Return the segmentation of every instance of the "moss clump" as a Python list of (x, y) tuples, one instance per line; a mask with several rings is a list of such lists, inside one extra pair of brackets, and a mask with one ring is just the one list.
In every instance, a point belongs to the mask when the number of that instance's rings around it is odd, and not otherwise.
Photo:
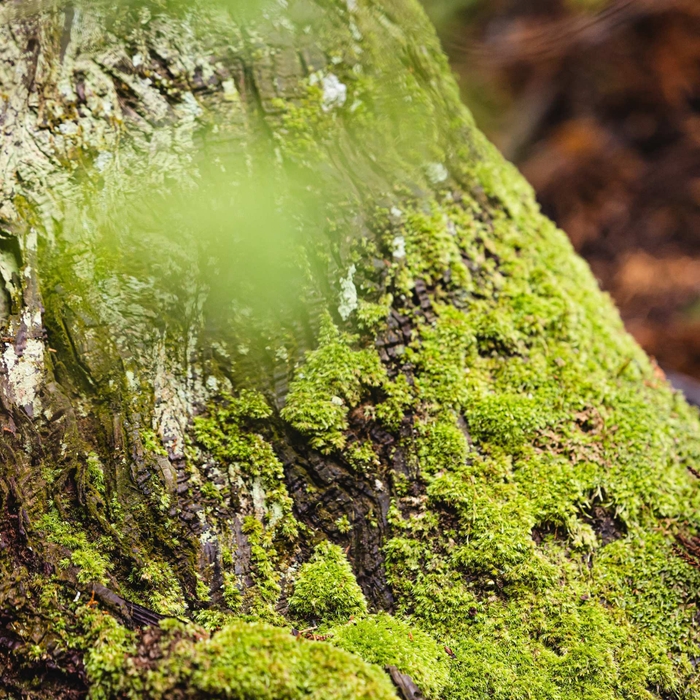
[(86, 534), (73, 523), (62, 520), (56, 510), (48, 512), (38, 520), (36, 524), (37, 529), (42, 532), (48, 541), (62, 546), (70, 550), (69, 558), (62, 560), (59, 565), (66, 566), (71, 564), (77, 568), (77, 579), (81, 583), (97, 582), (103, 584), (107, 583), (111, 566), (110, 560), (105, 556), (105, 552), (112, 548), (112, 543), (108, 538), (102, 537), (95, 541), (91, 541)]
[[(265, 498), (266, 524), (273, 529), (277, 529), (289, 538), (297, 534), (297, 524), (291, 512), (292, 502), (288, 495), (284, 481), (284, 471), (271, 446), (253, 429), (255, 422), (269, 418), (272, 412), (263, 396), (256, 391), (242, 390), (238, 397), (224, 396), (224, 406), (211, 407), (209, 415), (197, 417), (194, 422), (194, 434), (197, 442), (209, 452), (219, 464), (226, 468), (230, 482), (235, 482), (237, 477), (247, 481), (252, 489), (257, 481)], [(215, 490), (215, 486), (209, 482), (205, 486), (205, 493), (210, 492), (217, 501), (221, 497)]]
[(98, 612), (84, 612), (82, 618), (86, 632), (83, 642), (87, 648), (84, 661), (86, 673), (90, 683), (90, 700), (109, 700), (119, 695), (130, 698), (143, 697), (144, 685), (141, 679), (126, 676), (128, 658), (137, 652), (136, 634), (119, 624), (112, 616)]
[[(244, 521), (243, 532), (247, 537), (251, 552), (251, 575), (255, 585), (246, 591), (246, 597), (248, 605), (253, 613), (267, 620), (279, 622), (278, 617), (274, 611), (274, 605), (280, 596), (279, 574), (276, 569), (275, 564), (276, 554), (270, 533), (265, 531), (261, 523), (255, 517), (247, 516)], [(229, 585), (228, 592), (236, 604), (235, 595)]]
[(534, 399), (517, 394), (497, 393), (499, 394), (489, 394), (470, 400), (465, 413), (473, 438), (481, 442), (487, 442), (509, 448), (516, 448), (532, 438), (536, 429), (546, 424), (546, 417), (542, 413), (541, 408)]
[(290, 614), (306, 620), (329, 622), (348, 619), (352, 615), (359, 616), (367, 613), (367, 603), (341, 547), (324, 541), (316, 547), (310, 561), (303, 565), (299, 571), (294, 587), (294, 592), (289, 601)]
[[(445, 287), (428, 292), (435, 320), (419, 322), (420, 333), (406, 354), (415, 367), (414, 400), (418, 403), (412, 436), (401, 443), (406, 461), (418, 465), (426, 496), (419, 502), (398, 493), (391, 515), (393, 535), (385, 546), (387, 575), (402, 610), (455, 651), (443, 697), (465, 700), (536, 697), (544, 699), (698, 697), (698, 674), (688, 662), (700, 654), (700, 639), (694, 619), (700, 573), (678, 556), (673, 534), (683, 530), (698, 531), (699, 489), (685, 467), (698, 461), (698, 416), (664, 385), (656, 370), (622, 331), (618, 317), (552, 224), (540, 218), (490, 211), (492, 232), (461, 228), (471, 218), (455, 213), (453, 201), (445, 201), (442, 210), (455, 226), (455, 236), (479, 283), (478, 296), (460, 309), (444, 303)], [(463, 203), (477, 217), (478, 205)], [(491, 261), (483, 278), (478, 268)]]
[(140, 433), (144, 449), (148, 452), (158, 455), (167, 457), (167, 452), (163, 446), (162, 442), (157, 435), (152, 429), (142, 429)]
[(340, 332), (331, 320), (329, 315), (323, 317), (318, 349), (308, 353), (302, 370), (297, 373), (288, 393), (285, 406), (280, 415), (294, 427), (309, 438), (312, 446), (325, 453), (344, 447), (346, 440), (344, 432), (348, 426), (347, 417), (349, 409), (358, 405), (368, 389), (382, 385), (386, 380), (386, 373), (374, 351), (353, 349), (351, 337)]
[(86, 473), (90, 483), (101, 497), (106, 496), (106, 489), (104, 472), (104, 468), (97, 454), (93, 452), (88, 454), (86, 462)]
[(328, 315), (323, 315), (317, 350), (307, 353), (306, 361), (293, 380), (281, 416), (309, 439), (310, 445), (326, 454), (342, 449), (349, 463), (361, 470), (377, 466), (377, 459), (371, 445), (353, 443), (346, 448), (349, 410), (357, 406), (376, 389), (383, 395), (383, 400), (370, 408), (374, 416), (390, 429), (396, 429), (406, 411), (416, 401), (404, 375), (390, 379), (376, 352), (370, 349), (355, 348), (357, 337), (340, 331)]
[(187, 607), (180, 584), (169, 564), (153, 559), (146, 564), (140, 571), (138, 577), (140, 582), (144, 583), (148, 586), (147, 599), (150, 605), (155, 611), (165, 615), (183, 615)]
[(135, 635), (112, 623), (98, 631), (94, 647), (87, 654), (86, 667), (91, 683), (91, 697), (95, 700), (114, 698), (148, 698), (158, 700), (177, 696), (185, 686), (189, 697), (212, 697), (236, 700), (285, 698), (291, 700), (395, 700), (396, 694), (387, 676), (379, 669), (344, 651), (326, 644), (294, 638), (288, 631), (259, 623), (231, 622), (210, 636), (200, 629), (170, 621), (141, 639), (146, 648), (144, 656), (136, 656)]
[(448, 228), (451, 223), (435, 203), (429, 213), (413, 207), (409, 208), (403, 217), (401, 227), (392, 235), (399, 235), (404, 239), (406, 254), (405, 265), (400, 265), (398, 274), (399, 286), (405, 290), (412, 289), (415, 278), (421, 278), (428, 284), (432, 284), (444, 275), (447, 269), (456, 284), (466, 289), (471, 288), (471, 279), (469, 271), (463, 263), (460, 250), (454, 235)]
[(227, 571), (223, 573), (223, 582), (222, 589), (223, 597), (227, 607), (233, 612), (238, 612), (240, 609), (242, 604), (243, 598), (236, 575), (233, 572)]
[(352, 623), (334, 627), (329, 632), (332, 644), (358, 655), (366, 661), (383, 667), (394, 665), (401, 671), (408, 674), (428, 698), (439, 698), (449, 679), (449, 664), (450, 658), (441, 645), (429, 635), (417, 629), (406, 622), (386, 614), (376, 614)]
[(349, 445), (346, 449), (344, 454), (349, 464), (360, 472), (368, 472), (379, 467), (379, 461), (374, 448), (370, 442), (356, 442)]

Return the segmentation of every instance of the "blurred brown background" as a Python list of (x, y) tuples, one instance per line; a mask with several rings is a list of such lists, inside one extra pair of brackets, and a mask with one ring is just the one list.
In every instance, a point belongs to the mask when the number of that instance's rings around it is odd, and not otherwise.
[(481, 128), (522, 171), (535, 188), (544, 211), (568, 233), (577, 250), (589, 261), (602, 286), (613, 294), (629, 330), (672, 376), (675, 371), (700, 380), (700, 0), (423, 0), (439, 31), (465, 96)]

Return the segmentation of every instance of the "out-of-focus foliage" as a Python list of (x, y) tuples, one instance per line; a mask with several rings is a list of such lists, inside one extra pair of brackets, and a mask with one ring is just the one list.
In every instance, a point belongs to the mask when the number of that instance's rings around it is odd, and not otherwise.
[(100, 253), (115, 260), (120, 257), (129, 267), (167, 278), (172, 268), (169, 251), (196, 255), (202, 280), (212, 288), (218, 305), (225, 309), (232, 298), (251, 306), (267, 308), (298, 293), (302, 282), (298, 256), (302, 235), (315, 226), (314, 197), (301, 187), (291, 188), (289, 180), (279, 171), (252, 172), (246, 165), (228, 161), (225, 165), (201, 168), (197, 184), (192, 187), (176, 186), (171, 193), (154, 196), (152, 192), (138, 193), (126, 198), (123, 216), (114, 216), (116, 209), (102, 219), (98, 242)]

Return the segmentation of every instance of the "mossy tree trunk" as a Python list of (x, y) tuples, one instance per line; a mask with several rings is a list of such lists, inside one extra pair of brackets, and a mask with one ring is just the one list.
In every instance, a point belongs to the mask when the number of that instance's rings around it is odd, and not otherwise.
[[(538, 213), (529, 188), (480, 136), (460, 100), (432, 30), (414, 0), (296, 0), (246, 11), (210, 3), (186, 8), (144, 3), (111, 9), (79, 4), (19, 13), (14, 3), (0, 3), (0, 154), (1, 396), (0, 685), (12, 697), (142, 697), (390, 697), (395, 691), (380, 667), (395, 666), (432, 698), (608, 698), (697, 697), (698, 489), (695, 481), (700, 433), (697, 417), (625, 333), (611, 304), (560, 232)], [(158, 237), (159, 220), (170, 222), (168, 190), (196, 192), (232, 160), (290, 180), (291, 198), (312, 211), (292, 251), (278, 236), (270, 239), (285, 260), (281, 286), (258, 306), (256, 294), (239, 287), (241, 248), (220, 247), (203, 260), (191, 238)], [(130, 211), (159, 201), (135, 232)], [(308, 629), (299, 642), (284, 628)]]

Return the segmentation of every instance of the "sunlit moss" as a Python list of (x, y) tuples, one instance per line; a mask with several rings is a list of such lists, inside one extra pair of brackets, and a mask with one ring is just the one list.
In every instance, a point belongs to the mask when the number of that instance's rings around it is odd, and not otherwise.
[(251, 553), (250, 559), (254, 586), (246, 591), (246, 597), (253, 613), (264, 619), (280, 622), (274, 611), (274, 605), (278, 600), (281, 590), (279, 583), (279, 574), (275, 566), (276, 553), (269, 532), (266, 532), (259, 520), (252, 516), (247, 516), (244, 521), (243, 532), (248, 537)]
[(329, 622), (340, 620), (346, 620), (352, 616), (361, 616), (367, 612), (367, 603), (347, 560), (341, 548), (336, 545), (324, 541), (315, 548), (312, 558), (300, 568), (294, 584), (294, 591), (289, 601), (289, 607), (291, 614), (305, 620)]
[(296, 639), (288, 631), (259, 623), (230, 622), (210, 636), (195, 628), (172, 621), (162, 624), (162, 639), (158, 645), (163, 656), (155, 667), (149, 668), (133, 658), (135, 636), (115, 623), (104, 620), (94, 634), (97, 640), (87, 656), (86, 668), (92, 687), (91, 696), (97, 700), (118, 697), (162, 699), (172, 697), (185, 685), (196, 697), (222, 697), (238, 700), (249, 698), (277, 698), (327, 700), (393, 700), (397, 696), (388, 678), (381, 670), (342, 650), (327, 644)]
[(69, 550), (69, 558), (64, 560), (65, 566), (70, 563), (78, 568), (77, 577), (81, 583), (97, 582), (103, 584), (107, 582), (111, 563), (105, 551), (109, 548), (109, 542), (103, 538), (99, 541), (95, 541), (82, 530), (70, 522), (61, 519), (57, 511), (51, 511), (43, 516), (36, 524), (38, 530), (43, 533), (48, 541), (62, 546)]
[(154, 610), (162, 614), (178, 616), (185, 614), (186, 606), (180, 584), (172, 569), (167, 563), (151, 560), (139, 572), (138, 579), (148, 587), (147, 598), (150, 605)]
[(348, 426), (347, 417), (349, 409), (357, 405), (370, 388), (380, 386), (386, 379), (386, 373), (374, 351), (352, 349), (350, 338), (339, 331), (329, 317), (325, 317), (319, 339), (319, 347), (307, 355), (305, 365), (296, 375), (286, 399), (286, 404), (280, 415), (298, 430), (308, 436), (312, 445), (325, 452), (344, 447), (346, 439), (344, 433)]
[(385, 614), (379, 614), (331, 628), (328, 632), (332, 644), (356, 654), (365, 660), (383, 667), (391, 665), (410, 676), (428, 698), (439, 698), (449, 679), (449, 657), (442, 646), (433, 638), (405, 622)]

